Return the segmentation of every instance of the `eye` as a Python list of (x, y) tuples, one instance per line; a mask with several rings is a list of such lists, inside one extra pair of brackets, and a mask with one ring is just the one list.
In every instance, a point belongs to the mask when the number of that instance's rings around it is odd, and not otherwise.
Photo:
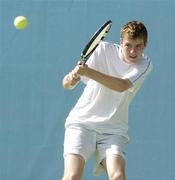
[(125, 45), (126, 48), (131, 48), (131, 44), (127, 43)]
[(137, 49), (142, 49), (143, 48), (143, 44), (139, 44), (137, 45), (136, 46)]

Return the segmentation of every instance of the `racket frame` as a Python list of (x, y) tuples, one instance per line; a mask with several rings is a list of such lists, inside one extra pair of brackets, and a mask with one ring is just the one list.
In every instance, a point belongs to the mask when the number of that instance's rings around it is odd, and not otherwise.
[[(81, 54), (81, 62), (82, 60), (85, 64), (86, 62), (90, 56), (92, 54), (99, 44), (101, 40), (103, 40), (105, 36), (106, 36), (110, 29), (112, 25), (112, 21), (110, 20), (109, 20), (105, 22), (94, 34), (90, 40), (86, 45)], [(108, 27), (101, 38), (91, 51), (87, 54), (86, 53), (95, 40), (98, 36), (106, 27)]]

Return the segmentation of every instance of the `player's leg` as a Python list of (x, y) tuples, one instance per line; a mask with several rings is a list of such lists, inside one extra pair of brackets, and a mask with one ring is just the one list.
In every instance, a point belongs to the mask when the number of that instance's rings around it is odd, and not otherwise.
[[(124, 147), (127, 140), (125, 137), (119, 135), (113, 134), (101, 134), (103, 135), (98, 135), (97, 148), (98, 153), (97, 156), (97, 164), (99, 164), (99, 168), (101, 164), (104, 170), (105, 169), (108, 175), (109, 179), (110, 180), (125, 180), (125, 160)], [(98, 168), (95, 169), (97, 169), (96, 173), (98, 173)]]
[(63, 180), (80, 180), (83, 173), (84, 165), (88, 158), (92, 155), (96, 148), (96, 136), (94, 132), (81, 127), (77, 127), (70, 126), (72, 127), (66, 128), (64, 142), (64, 173)]
[(85, 162), (84, 158), (82, 156), (74, 154), (69, 154), (64, 157), (64, 174), (62, 180), (80, 180), (82, 176)]
[(125, 173), (125, 161), (122, 156), (118, 155), (113, 155), (111, 156), (107, 156), (102, 162), (102, 164), (106, 171), (108, 175), (109, 179), (110, 180), (126, 180)]

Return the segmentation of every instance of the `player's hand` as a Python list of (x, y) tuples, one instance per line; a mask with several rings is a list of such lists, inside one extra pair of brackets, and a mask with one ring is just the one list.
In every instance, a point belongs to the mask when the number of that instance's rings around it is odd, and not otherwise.
[(63, 87), (69, 89), (71, 89), (75, 87), (76, 85), (80, 80), (80, 76), (74, 72), (74, 70), (70, 72), (64, 77), (63, 82)]
[(69, 73), (70, 78), (72, 82), (76, 82), (80, 80), (80, 77), (78, 73), (74, 70), (71, 70), (73, 71)]
[(81, 76), (87, 75), (86, 74), (88, 70), (88, 65), (83, 62), (85, 61), (79, 61), (77, 65), (74, 69), (73, 71), (77, 74)]

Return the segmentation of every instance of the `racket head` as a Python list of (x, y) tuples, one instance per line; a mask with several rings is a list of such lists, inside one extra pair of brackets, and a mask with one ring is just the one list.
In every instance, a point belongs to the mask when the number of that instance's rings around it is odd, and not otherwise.
[(83, 62), (85, 63), (96, 48), (99, 44), (101, 40), (103, 40), (105, 36), (106, 36), (110, 29), (112, 25), (112, 21), (110, 20), (109, 20), (105, 22), (95, 33), (87, 44), (83, 50), (81, 54), (81, 61), (85, 61)]

